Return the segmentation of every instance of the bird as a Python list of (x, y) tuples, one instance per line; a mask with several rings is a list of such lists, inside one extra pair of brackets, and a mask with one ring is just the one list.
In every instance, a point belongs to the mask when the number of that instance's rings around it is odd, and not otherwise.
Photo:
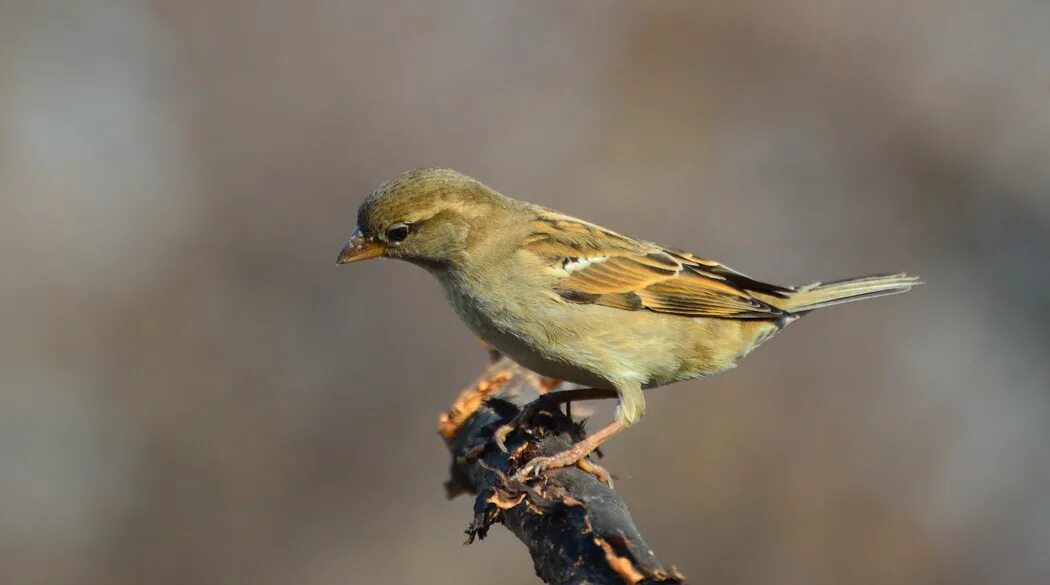
[[(580, 388), (547, 393), (544, 405), (600, 398), (617, 398), (614, 420), (559, 454), (536, 457), (520, 467), (514, 476), (524, 481), (550, 470), (573, 465), (595, 469), (585, 458), (609, 438), (639, 422), (645, 412), (644, 390), (726, 371), (788, 325), (814, 310), (842, 303), (905, 292), (921, 282), (905, 273), (876, 275), (795, 286), (779, 286), (756, 280), (723, 264), (680, 250), (637, 239), (542, 206), (508, 197), (473, 178), (450, 169), (426, 168), (404, 172), (374, 189), (357, 208), (357, 224), (338, 254), (337, 265), (384, 257), (406, 261), (423, 268), (436, 277), (454, 311), (478, 337), (519, 364), (543, 376), (574, 383)], [(496, 432), (499, 446), (514, 427), (509, 423)]]

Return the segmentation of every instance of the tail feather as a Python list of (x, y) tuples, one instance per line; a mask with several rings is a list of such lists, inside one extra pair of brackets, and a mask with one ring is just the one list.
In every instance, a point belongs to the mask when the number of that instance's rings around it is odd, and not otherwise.
[(776, 299), (776, 305), (793, 313), (802, 313), (829, 306), (852, 301), (907, 292), (914, 286), (922, 283), (917, 278), (902, 273), (889, 275), (875, 275), (830, 282), (818, 282), (796, 288), (793, 292), (788, 293), (788, 299)]

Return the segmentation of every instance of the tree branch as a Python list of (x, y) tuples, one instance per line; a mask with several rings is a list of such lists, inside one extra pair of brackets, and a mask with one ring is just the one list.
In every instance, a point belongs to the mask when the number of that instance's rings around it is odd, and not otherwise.
[(581, 424), (576, 424), (559, 409), (535, 418), (529, 432), (513, 432), (507, 445), (511, 455), (504, 453), (491, 442), (493, 432), (540, 394), (550, 389), (540, 377), (504, 358), (496, 360), (471, 388), (465, 389), (449, 412), (442, 415), (438, 427), (452, 454), (451, 479), (445, 484), (450, 498), (462, 493), (475, 493), (474, 518), (467, 529), (468, 543), (484, 538), (493, 523), (502, 523), (529, 548), (537, 575), (549, 584), (664, 584), (684, 583), (684, 577), (673, 568), (667, 569), (661, 565), (636, 528), (623, 500), (610, 488), (590, 474), (574, 467), (545, 472), (546, 479), (524, 485), (509, 478), (517, 468), (534, 456), (552, 454), (565, 449), (585, 435)]

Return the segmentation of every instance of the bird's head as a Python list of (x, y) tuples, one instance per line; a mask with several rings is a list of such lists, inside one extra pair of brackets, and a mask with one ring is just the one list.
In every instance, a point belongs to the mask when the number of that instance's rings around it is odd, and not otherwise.
[(452, 170), (427, 168), (406, 172), (378, 187), (359, 207), (356, 227), (340, 252), (337, 262), (342, 264), (380, 257), (403, 259), (436, 271), (463, 263), (468, 248), (489, 233), (500, 210), (508, 208), (508, 200), (476, 180)]

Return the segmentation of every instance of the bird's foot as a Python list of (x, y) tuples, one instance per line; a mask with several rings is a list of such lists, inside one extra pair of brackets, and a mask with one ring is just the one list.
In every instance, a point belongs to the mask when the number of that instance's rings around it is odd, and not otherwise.
[(613, 488), (613, 484), (612, 475), (602, 466), (592, 462), (586, 457), (585, 457), (576, 462), (576, 466), (583, 471), (592, 475), (601, 482), (605, 484), (610, 488)]
[(493, 434), (492, 439), (501, 451), (505, 453), (509, 452), (506, 446), (506, 441), (510, 434), (516, 430), (526, 428), (534, 416), (540, 412), (547, 404), (542, 395), (541, 397), (522, 407), (516, 416), (508, 422), (499, 427)]
[(512, 431), (513, 432), (518, 426), (517, 422), (517, 416), (513, 420), (499, 427), (494, 433), (492, 438), (494, 443), (498, 446), (499, 449), (505, 453), (509, 453), (505, 443), (506, 439)]
[[(511, 432), (517, 429), (524, 428), (529, 424), (535, 415), (546, 409), (558, 408), (562, 404), (570, 404), (578, 401), (614, 398), (618, 395), (616, 391), (607, 389), (583, 388), (578, 389), (555, 391), (548, 391), (540, 395), (537, 399), (522, 407), (515, 417), (507, 423), (498, 428), (494, 433), (492, 439), (503, 452), (508, 452), (505, 442)], [(594, 443), (595, 447), (604, 439)]]
[(594, 448), (584, 442), (581, 442), (566, 450), (551, 456), (542, 456), (533, 458), (524, 465), (514, 474), (513, 478), (518, 481), (524, 483), (529, 479), (540, 476), (544, 471), (572, 466), (576, 466), (583, 471), (595, 476), (601, 482), (612, 488), (611, 475), (603, 467), (588, 460), (587, 457)]
[(592, 474), (598, 479), (611, 487), (611, 477), (608, 472), (596, 464), (585, 459), (608, 439), (624, 428), (624, 422), (614, 421), (590, 436), (574, 444), (568, 449), (554, 455), (534, 458), (521, 467), (514, 475), (514, 479), (523, 483), (535, 474), (539, 474), (544, 471), (574, 465), (579, 466), (582, 470)]

